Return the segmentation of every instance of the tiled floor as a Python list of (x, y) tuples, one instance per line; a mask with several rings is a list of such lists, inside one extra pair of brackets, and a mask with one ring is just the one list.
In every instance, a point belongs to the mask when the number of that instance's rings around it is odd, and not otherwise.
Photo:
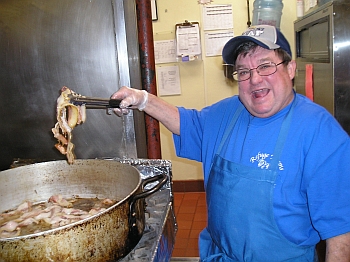
[(174, 202), (176, 218), (178, 226), (178, 230), (176, 236), (175, 246), (171, 257), (198, 257), (198, 238), (199, 234), (206, 225), (207, 221), (207, 217), (205, 197), (205, 192), (190, 192), (182, 193), (174, 192)]

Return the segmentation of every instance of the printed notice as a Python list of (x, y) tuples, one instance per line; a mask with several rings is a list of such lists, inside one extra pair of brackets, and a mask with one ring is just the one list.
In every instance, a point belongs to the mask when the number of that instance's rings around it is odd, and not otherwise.
[(180, 81), (179, 72), (179, 68), (176, 64), (175, 66), (161, 66), (157, 67), (156, 71), (157, 73), (157, 77), (158, 91), (160, 96), (176, 95), (180, 95), (181, 94)]
[(204, 6), (203, 9), (203, 29), (206, 30), (213, 30), (228, 29), (232, 29), (233, 27), (233, 14), (232, 7), (231, 3), (226, 5), (212, 5)]
[(225, 31), (205, 32), (205, 40), (206, 56), (218, 56), (222, 54), (222, 50), (224, 46), (234, 35), (233, 30), (225, 30)]
[(156, 64), (161, 63), (170, 63), (177, 62), (176, 55), (176, 48), (175, 39), (171, 39), (173, 40), (154, 41), (154, 46), (155, 62)]
[(197, 24), (192, 24), (189, 26), (177, 26), (176, 32), (177, 52), (177, 56), (192, 55), (197, 55), (201, 54), (200, 36), (199, 29), (199, 25)]

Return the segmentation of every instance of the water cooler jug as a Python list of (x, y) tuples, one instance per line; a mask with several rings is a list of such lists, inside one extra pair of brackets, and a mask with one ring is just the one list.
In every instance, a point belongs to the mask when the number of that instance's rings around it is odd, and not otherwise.
[(254, 9), (253, 10), (253, 14), (252, 25), (258, 25), (265, 24), (274, 26), (278, 28), (280, 28), (280, 24), (282, 13), (283, 5), (282, 0), (255, 0), (253, 5)]

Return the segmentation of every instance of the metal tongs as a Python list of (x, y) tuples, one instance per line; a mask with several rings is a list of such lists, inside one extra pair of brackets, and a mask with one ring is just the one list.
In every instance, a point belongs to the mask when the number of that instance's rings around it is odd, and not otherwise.
[(121, 100), (113, 99), (96, 98), (94, 97), (76, 96), (70, 95), (68, 96), (70, 99), (70, 103), (71, 103), (78, 106), (85, 105), (87, 110), (88, 109), (104, 109), (115, 108), (119, 108), (119, 107)]

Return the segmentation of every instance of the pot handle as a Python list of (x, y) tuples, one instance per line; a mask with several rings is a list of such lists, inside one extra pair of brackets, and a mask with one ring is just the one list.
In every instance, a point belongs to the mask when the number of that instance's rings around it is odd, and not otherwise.
[[(141, 187), (143, 192), (137, 194), (131, 198), (130, 204), (129, 209), (130, 207), (129, 220), (129, 227), (130, 233), (129, 231), (130, 236), (137, 236), (139, 232), (136, 226), (136, 220), (135, 203), (138, 199), (145, 198), (157, 191), (165, 184), (169, 177), (165, 174), (161, 174), (146, 179), (142, 182)], [(144, 187), (148, 184), (155, 181), (159, 181), (160, 182), (153, 187), (144, 191)]]
[(142, 182), (141, 186), (142, 190), (144, 189), (146, 185), (152, 182), (159, 181), (159, 183), (155, 185), (155, 186), (140, 193), (135, 195), (132, 199), (132, 202), (134, 202), (139, 199), (141, 198), (145, 198), (157, 191), (166, 183), (168, 178), (166, 174), (162, 174), (147, 178)]

